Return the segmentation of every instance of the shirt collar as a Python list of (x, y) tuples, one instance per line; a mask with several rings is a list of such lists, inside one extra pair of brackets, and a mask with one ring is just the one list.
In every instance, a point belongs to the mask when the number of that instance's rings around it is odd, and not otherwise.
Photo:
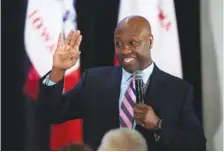
[[(142, 71), (143, 73), (143, 80), (144, 84), (146, 84), (150, 76), (151, 75), (154, 68), (154, 64), (152, 61), (152, 64)], [(122, 83), (123, 83), (127, 82), (129, 78), (130, 78), (132, 74), (128, 72), (122, 68)]]

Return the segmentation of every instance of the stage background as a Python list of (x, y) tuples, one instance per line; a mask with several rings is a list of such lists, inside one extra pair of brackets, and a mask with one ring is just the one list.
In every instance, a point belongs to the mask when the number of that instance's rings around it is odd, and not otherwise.
[(223, 0), (217, 0), (213, 1), (209, 0), (202, 0), (200, 8), (201, 16), (201, 32), (202, 68), (202, 82), (203, 116), (204, 126), (207, 139), (207, 150), (223, 150), (223, 90)]

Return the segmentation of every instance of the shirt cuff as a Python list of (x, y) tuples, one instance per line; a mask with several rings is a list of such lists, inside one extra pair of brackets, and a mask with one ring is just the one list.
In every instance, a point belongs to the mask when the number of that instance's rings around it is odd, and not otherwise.
[(49, 75), (48, 74), (44, 80), (43, 79), (43, 84), (47, 85), (48, 86), (52, 86), (56, 84), (56, 83), (52, 81), (49, 79)]

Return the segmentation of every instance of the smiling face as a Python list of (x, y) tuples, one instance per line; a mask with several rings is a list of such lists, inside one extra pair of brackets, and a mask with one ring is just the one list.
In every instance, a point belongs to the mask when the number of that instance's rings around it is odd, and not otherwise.
[(150, 51), (152, 44), (153, 37), (152, 37), (149, 24), (148, 21), (141, 17), (130, 17), (132, 18), (127, 18), (121, 21), (115, 30), (114, 36), (115, 50), (116, 56), (117, 56), (122, 67), (127, 71), (131, 73), (132, 73), (137, 70), (142, 70), (146, 68), (152, 63)]

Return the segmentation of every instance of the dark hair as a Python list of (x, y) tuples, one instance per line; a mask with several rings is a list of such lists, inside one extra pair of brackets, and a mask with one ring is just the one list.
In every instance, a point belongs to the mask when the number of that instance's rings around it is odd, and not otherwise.
[(91, 151), (91, 149), (87, 144), (79, 143), (73, 143), (69, 144), (59, 149), (59, 151)]

